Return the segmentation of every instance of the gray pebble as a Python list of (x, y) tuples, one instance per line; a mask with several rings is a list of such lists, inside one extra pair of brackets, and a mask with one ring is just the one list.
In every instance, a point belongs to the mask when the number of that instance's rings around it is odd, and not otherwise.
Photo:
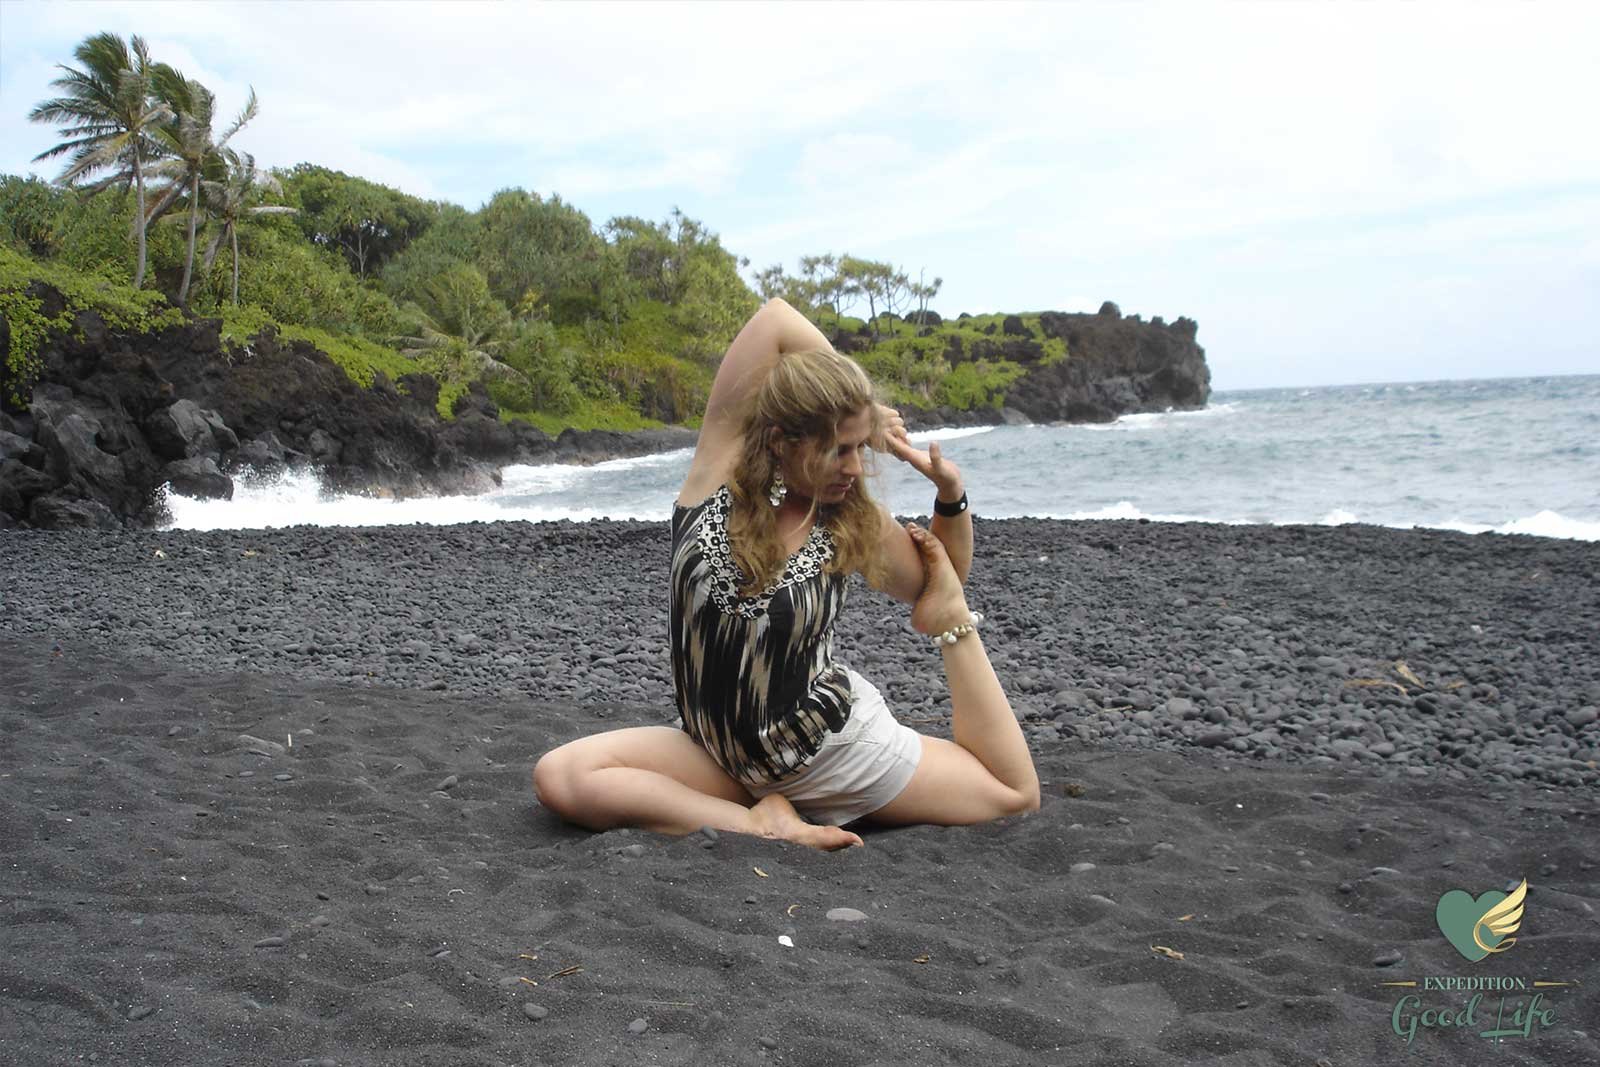
[(826, 918), (831, 921), (850, 922), (858, 922), (867, 919), (867, 914), (857, 909), (849, 907), (836, 907), (826, 911)]
[(1391, 950), (1374, 957), (1372, 962), (1375, 967), (1387, 967), (1401, 962), (1404, 958), (1403, 954), (1397, 950)]
[(540, 1005), (529, 1002), (523, 1004), (522, 1009), (526, 1017), (534, 1021), (540, 1021), (546, 1018), (549, 1013), (548, 1009)]
[(1402, 873), (1398, 870), (1390, 867), (1382, 866), (1376, 866), (1371, 869), (1371, 874), (1375, 876), (1386, 875), (1391, 875), (1398, 876)]
[(710, 826), (703, 826), (698, 831), (705, 839), (711, 842), (717, 842), (720, 836), (718, 831), (714, 828)]
[(435, 788), (436, 791), (447, 791), (459, 784), (459, 776), (452, 774), (442, 780)]
[(646, 849), (644, 845), (636, 843), (625, 846), (618, 851), (622, 855), (631, 858), (642, 858), (646, 853)]
[(286, 938), (282, 936), (270, 936), (261, 939), (254, 943), (253, 948), (263, 948), (280, 947), (286, 944)]
[(1097, 869), (1097, 865), (1091, 862), (1085, 861), (1081, 861), (1071, 865), (1069, 869), (1070, 873), (1082, 873)]
[(328, 916), (319, 914), (313, 917), (310, 921), (310, 925), (317, 927), (326, 927), (332, 925), (332, 920)]
[(147, 1005), (139, 1005), (131, 1008), (128, 1013), (128, 1018), (132, 1021), (139, 1021), (153, 1014), (155, 1010), (154, 1007)]
[(764, 1049), (773, 1050), (778, 1047), (778, 1043), (776, 1039), (768, 1036), (762, 1036), (758, 1038), (758, 1042)]
[(636, 1035), (641, 1035), (648, 1029), (648, 1022), (643, 1018), (635, 1018), (628, 1026), (629, 1032)]
[(1331, 801), (1331, 796), (1324, 792), (1312, 792), (1308, 794), (1308, 798), (1314, 801), (1326, 803)]
[(292, 780), (294, 776), (288, 773), (280, 773), (273, 776), (273, 780), (279, 782), (286, 782)]
[(1241, 869), (1235, 865), (1226, 865), (1221, 868), (1225, 873), (1236, 873)]
[(364, 892), (370, 896), (379, 896), (387, 893), (386, 887), (375, 884), (369, 884), (364, 887)]

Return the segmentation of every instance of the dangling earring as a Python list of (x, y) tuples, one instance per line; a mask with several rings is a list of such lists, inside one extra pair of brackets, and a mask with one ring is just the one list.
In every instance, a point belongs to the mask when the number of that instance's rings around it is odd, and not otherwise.
[(770, 505), (775, 509), (780, 507), (788, 491), (780, 471), (775, 473), (774, 479), (769, 488), (768, 497)]

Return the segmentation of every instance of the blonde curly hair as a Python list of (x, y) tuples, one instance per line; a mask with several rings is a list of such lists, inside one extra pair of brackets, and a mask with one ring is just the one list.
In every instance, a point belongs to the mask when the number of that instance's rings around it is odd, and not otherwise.
[[(870, 419), (868, 445), (878, 452), (884, 448), (884, 427), (871, 381), (858, 363), (827, 348), (783, 354), (758, 391), (745, 415), (742, 428), (742, 452), (729, 485), (734, 504), (727, 524), (733, 556), (746, 580), (740, 595), (754, 596), (779, 579), (788, 559), (767, 494), (780, 465), (770, 446), (771, 430), (805, 443), (804, 471), (811, 484), (820, 484), (828, 477), (830, 458), (837, 445), (839, 423), (865, 411)], [(857, 479), (842, 502), (820, 507), (814, 498), (811, 507), (831, 535), (836, 551), (826, 570), (831, 573), (861, 571), (872, 583), (882, 579), (881, 512), (866, 490), (865, 479)]]

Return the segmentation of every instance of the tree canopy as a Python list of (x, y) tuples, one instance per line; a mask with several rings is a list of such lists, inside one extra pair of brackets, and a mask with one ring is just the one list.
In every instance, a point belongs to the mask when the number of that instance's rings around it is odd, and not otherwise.
[[(38, 157), (70, 157), (55, 184), (0, 175), (0, 242), (23, 254), (113, 280), (145, 284), (148, 261), (157, 288), (189, 313), (221, 315), (226, 334), (274, 323), (284, 330), (322, 331), (340, 351), (385, 351), (384, 368), (412, 362), (442, 379), (441, 397), (482, 375), (504, 410), (523, 417), (617, 425), (638, 417), (680, 419), (698, 414), (725, 346), (763, 297), (783, 296), (854, 352), (864, 343), (889, 345), (877, 365), (893, 388), (932, 397), (952, 368), (926, 344), (908, 349), (907, 322), (923, 328), (942, 282), (878, 260), (831, 252), (802, 256), (793, 275), (778, 264), (744, 278), (749, 262), (726, 249), (716, 231), (676, 207), (659, 221), (633, 215), (612, 216), (602, 227), (557, 193), (503, 188), (476, 210), (423, 198), (310, 161), (268, 173), (233, 142), (261, 110), (254, 91), (225, 129), (217, 130), (216, 97), (205, 85), (152, 58), (143, 38), (96, 34), (80, 44), (54, 85), (62, 94), (34, 107), (31, 119), (62, 124), (62, 142)], [(997, 379), (969, 369), (967, 393)]]

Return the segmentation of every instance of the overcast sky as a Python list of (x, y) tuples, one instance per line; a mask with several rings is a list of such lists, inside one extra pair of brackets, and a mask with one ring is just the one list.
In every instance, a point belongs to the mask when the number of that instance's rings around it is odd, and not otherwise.
[(254, 85), (262, 113), (235, 141), (267, 167), (310, 161), (471, 209), (509, 185), (563, 196), (600, 224), (620, 213), (662, 219), (675, 206), (704, 221), (755, 268), (817, 252), (848, 252), (944, 278), (938, 312), (1093, 310), (1110, 298), (1127, 313), (1197, 318), (1217, 389), (1600, 372), (1600, 139), (1593, 134), (1600, 91), (1600, 4), (1522, 4), (725, 4), (47, 3), (0, 0), (0, 172), (56, 177), (58, 162), (31, 163), (58, 135), (25, 119), (81, 39), (100, 30), (145, 36), (154, 55), (209, 85), (230, 117)]

